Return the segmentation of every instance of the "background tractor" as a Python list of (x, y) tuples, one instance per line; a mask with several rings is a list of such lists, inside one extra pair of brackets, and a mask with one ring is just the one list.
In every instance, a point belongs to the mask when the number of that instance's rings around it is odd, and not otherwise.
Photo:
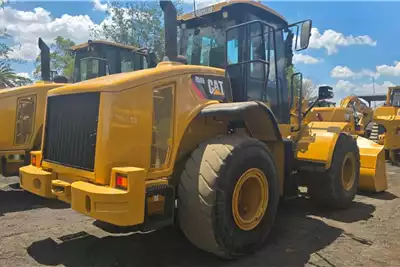
[[(372, 191), (379, 191), (374, 182), (386, 181), (386, 176), (360, 175), (360, 155), (357, 138), (346, 131), (347, 122), (305, 122), (302, 112), (302, 90), (300, 86), (297, 115), (293, 121), (291, 114), (293, 104), (289, 102), (290, 86), (301, 74), (294, 74), (289, 82), (286, 78), (287, 58), (293, 53), (284, 48), (292, 47), (292, 39), (286, 37), (292, 35), (297, 51), (307, 49), (312, 25), (310, 19), (290, 25), (280, 14), (258, 2), (233, 0), (219, 3), (179, 17), (171, 1), (160, 1), (165, 23), (165, 58), (155, 68), (97, 78), (82, 83), (72, 84), (49, 91), (42, 150), (31, 152), (32, 164), (20, 169), (21, 187), (35, 194), (67, 202), (76, 211), (101, 221), (119, 226), (135, 226), (144, 233), (177, 222), (186, 236), (197, 247), (223, 258), (236, 258), (253, 252), (262, 247), (274, 223), (280, 198), (297, 196), (298, 182), (293, 173), (301, 172), (312, 200), (322, 206), (335, 209), (348, 208), (351, 204), (359, 186), (372, 182), (367, 188)], [(324, 87), (319, 89), (319, 99), (330, 99), (334, 95), (329, 88)], [(177, 44), (178, 26), (180, 37)]]
[[(45, 105), (47, 92), (51, 89), (65, 85), (69, 82), (66, 77), (57, 75), (54, 71), (50, 71), (50, 53), (49, 48), (39, 37), (39, 47), (41, 51), (41, 72), (42, 80), (30, 85), (10, 89), (0, 90), (0, 121), (3, 126), (0, 136), (0, 173), (6, 176), (13, 175), (17, 175), (19, 167), (29, 164), (30, 159), (29, 152), (33, 150), (39, 150), (41, 146)], [(134, 71), (154, 66), (156, 62), (153, 54), (147, 52), (147, 50), (125, 45), (105, 41), (89, 40), (88, 42), (72, 47), (70, 52), (74, 53), (74, 59), (75, 65), (73, 77), (73, 82), (78, 82), (98, 77), (117, 73)]]

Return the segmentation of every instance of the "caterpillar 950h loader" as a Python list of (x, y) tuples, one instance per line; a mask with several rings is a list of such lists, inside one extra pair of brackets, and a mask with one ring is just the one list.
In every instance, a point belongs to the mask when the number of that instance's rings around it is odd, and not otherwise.
[[(165, 58), (156, 68), (127, 73), (112, 75), (54, 89), (49, 92), (42, 151), (32, 152), (33, 165), (20, 168), (21, 185), (26, 190), (45, 197), (54, 197), (71, 204), (72, 209), (95, 219), (119, 226), (136, 226), (143, 231), (153, 230), (179, 221), (179, 225), (189, 240), (199, 248), (225, 258), (235, 258), (253, 252), (263, 245), (273, 225), (280, 198), (297, 194), (297, 183), (292, 173), (298, 171), (309, 174), (306, 180), (312, 200), (331, 208), (346, 208), (351, 204), (358, 188), (360, 175), (360, 155), (356, 137), (345, 131), (347, 122), (312, 122), (304, 124), (302, 115), (291, 125), (288, 81), (286, 79), (286, 59), (291, 51), (287, 51), (286, 35), (296, 35), (297, 50), (305, 49), (308, 45), (311, 29), (311, 20), (289, 25), (281, 15), (258, 2), (237, 0), (219, 3), (177, 18), (175, 8), (171, 1), (159, 1), (164, 13), (166, 35)], [(332, 98), (332, 92), (326, 88), (320, 88), (320, 99)], [(181, 27), (179, 48), (177, 42), (177, 26)]]
[[(3, 128), (0, 132), (0, 174), (7, 176), (14, 175), (18, 175), (18, 170), (21, 166), (30, 164), (30, 151), (40, 150), (42, 138), (44, 115), (47, 92), (51, 89), (66, 85), (68, 81), (67, 77), (59, 76), (51, 77), (50, 64), (50, 51), (48, 47), (40, 37), (39, 39), (39, 47), (41, 50), (41, 70), (42, 80), (30, 85), (7, 89), (0, 90), (0, 124)], [(147, 51), (131, 46), (98, 40), (89, 40), (88, 42), (75, 46), (71, 47), (71, 51), (74, 55), (74, 68), (73, 83), (111, 74), (138, 70), (150, 67), (154, 61), (154, 57), (147, 59), (152, 56)]]

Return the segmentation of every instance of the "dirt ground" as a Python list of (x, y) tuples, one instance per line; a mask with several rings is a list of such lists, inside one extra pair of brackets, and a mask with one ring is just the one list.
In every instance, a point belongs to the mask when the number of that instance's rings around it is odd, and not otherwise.
[(180, 232), (173, 227), (148, 234), (116, 233), (96, 222), (71, 210), (62, 202), (45, 200), (21, 190), (17, 185), (18, 177), (7, 178), (0, 177), (0, 266), (116, 266), (187, 267), (191, 266), (228, 267), (306, 266), (400, 266), (400, 191), (400, 169), (387, 164), (389, 176), (389, 190), (385, 193), (357, 196), (355, 203), (349, 210), (338, 212), (324, 212), (317, 209), (305, 198), (296, 199), (281, 205), (276, 224), (265, 249), (244, 259), (236, 261), (222, 261), (209, 254), (200, 251), (190, 244)]

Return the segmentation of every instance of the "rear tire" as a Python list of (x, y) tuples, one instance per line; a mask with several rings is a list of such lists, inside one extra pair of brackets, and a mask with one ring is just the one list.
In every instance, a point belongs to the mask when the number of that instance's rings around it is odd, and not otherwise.
[(400, 149), (390, 149), (392, 150), (388, 150), (388, 160), (389, 158), (391, 163), (394, 167), (395, 166), (399, 167), (400, 165)]
[(341, 133), (336, 143), (333, 155), (330, 169), (323, 173), (311, 173), (311, 179), (308, 185), (308, 191), (311, 198), (314, 201), (319, 205), (333, 209), (344, 209), (349, 207), (354, 199), (358, 189), (360, 168), (360, 158), (359, 149), (355, 140), (349, 135)]
[[(262, 246), (268, 235), (274, 222), (279, 202), (279, 195), (278, 182), (275, 165), (271, 153), (266, 145), (256, 139), (240, 136), (221, 136), (202, 144), (192, 154), (188, 160), (182, 174), (178, 190), (178, 213), (181, 229), (189, 240), (200, 249), (213, 253), (219, 257), (228, 259), (235, 258), (254, 252)], [(265, 203), (266, 206), (258, 205), (257, 212), (261, 206), (262, 215), (255, 217), (253, 228), (243, 230), (244, 226), (237, 222), (237, 214), (234, 210), (234, 200), (238, 199), (236, 191), (244, 174), (255, 169), (261, 175), (259, 180), (268, 187), (255, 187), (253, 192), (264, 192), (267, 197), (265, 202), (261, 199), (260, 203)]]

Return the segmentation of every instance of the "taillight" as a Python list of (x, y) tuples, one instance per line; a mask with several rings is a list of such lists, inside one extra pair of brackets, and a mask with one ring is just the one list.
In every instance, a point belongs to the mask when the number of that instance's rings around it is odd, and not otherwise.
[(31, 165), (36, 166), (37, 166), (36, 163), (36, 155), (31, 155)]
[(323, 121), (323, 118), (321, 114), (319, 113), (317, 113), (316, 116), (319, 121)]
[(128, 185), (128, 179), (125, 175), (117, 174), (116, 177), (116, 187), (119, 188), (123, 189), (127, 189)]

